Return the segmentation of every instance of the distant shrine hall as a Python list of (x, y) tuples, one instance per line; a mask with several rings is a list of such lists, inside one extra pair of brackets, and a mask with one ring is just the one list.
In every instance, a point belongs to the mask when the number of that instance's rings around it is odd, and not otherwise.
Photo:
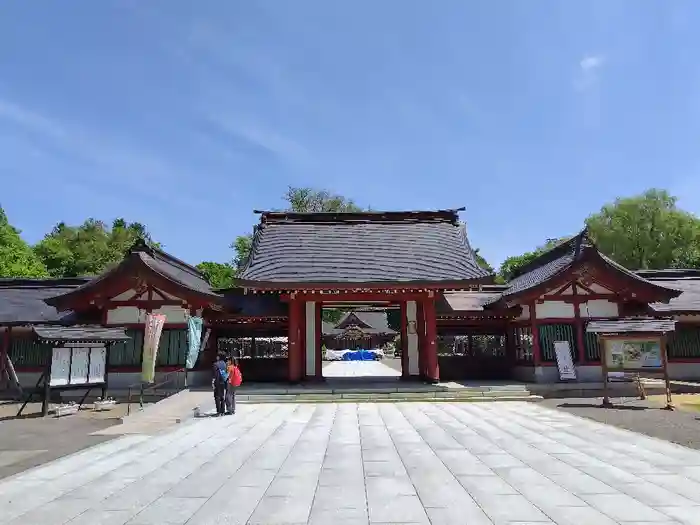
[[(600, 381), (602, 344), (591, 323), (607, 321), (605, 330), (629, 341), (659, 340), (667, 350), (669, 375), (678, 379), (700, 379), (700, 270), (633, 271), (619, 265), (597, 249), (584, 231), (522, 267), (508, 284), (494, 285), (493, 275), (479, 266), (457, 210), (401, 212), (317, 213), (260, 212), (249, 259), (238, 276), (235, 289), (212, 289), (200, 271), (169, 254), (139, 242), (118, 265), (98, 277), (55, 279), (0, 279), (0, 351), (7, 354), (22, 384), (32, 384), (51, 360), (51, 347), (58, 341), (100, 341), (112, 333), (104, 372), (111, 387), (120, 388), (138, 381), (141, 369), (146, 313), (166, 315), (156, 360), (156, 374), (183, 369), (187, 352), (187, 317), (202, 317), (208, 336), (192, 373), (206, 380), (218, 349), (238, 355), (246, 381), (303, 382), (322, 380), (324, 350), (392, 348), (403, 379), (434, 382), (456, 380), (512, 380), (534, 382), (559, 382), (562, 354), (570, 363), (576, 381)], [(655, 340), (659, 320), (672, 321), (673, 331)], [(326, 319), (328, 310), (339, 314), (332, 320)]]

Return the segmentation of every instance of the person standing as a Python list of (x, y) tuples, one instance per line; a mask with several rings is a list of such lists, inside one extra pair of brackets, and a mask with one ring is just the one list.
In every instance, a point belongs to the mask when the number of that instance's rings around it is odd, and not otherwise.
[(228, 388), (229, 377), (225, 354), (221, 353), (217, 353), (217, 358), (212, 367), (212, 386), (213, 390), (217, 416), (221, 416), (225, 414), (226, 395)]
[(226, 394), (226, 414), (235, 414), (236, 405), (235, 401), (236, 389), (242, 382), (242, 375), (236, 359), (230, 356), (227, 360), (228, 382)]

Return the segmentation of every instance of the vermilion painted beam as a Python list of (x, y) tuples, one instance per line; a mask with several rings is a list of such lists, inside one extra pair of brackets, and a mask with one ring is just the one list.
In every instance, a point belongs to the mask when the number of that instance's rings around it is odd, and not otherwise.
[(166, 306), (183, 306), (184, 301), (171, 299), (165, 300), (149, 300), (129, 299), (125, 300), (109, 301), (104, 303), (103, 308), (110, 309), (121, 307), (138, 307), (142, 309), (157, 309)]
[[(574, 303), (575, 326), (575, 330), (578, 349), (578, 363), (582, 364), (586, 361), (584, 326), (586, 322), (582, 320), (580, 312), (580, 303)], [(577, 284), (573, 282), (572, 286), (573, 296), (579, 298)]]
[(292, 294), (295, 299), (305, 301), (313, 301), (325, 304), (331, 303), (348, 302), (361, 302), (365, 301), (372, 302), (379, 302), (395, 304), (409, 300), (421, 300), (430, 297), (431, 291), (418, 293), (416, 292), (396, 294), (389, 294), (381, 292), (367, 292), (357, 293), (353, 292), (333, 294), (310, 293), (280, 294), (280, 300), (285, 301), (292, 301)]

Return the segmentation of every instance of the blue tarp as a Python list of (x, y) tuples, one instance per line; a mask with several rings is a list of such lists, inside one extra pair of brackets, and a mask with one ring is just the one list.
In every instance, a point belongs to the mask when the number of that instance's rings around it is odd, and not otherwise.
[(376, 360), (376, 352), (369, 350), (357, 350), (346, 352), (343, 356), (343, 360), (348, 361), (353, 361)]

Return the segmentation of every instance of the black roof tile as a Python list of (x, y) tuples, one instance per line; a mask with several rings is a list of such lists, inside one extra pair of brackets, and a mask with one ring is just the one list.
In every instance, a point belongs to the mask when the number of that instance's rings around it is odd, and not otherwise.
[(43, 323), (70, 324), (77, 321), (77, 315), (70, 311), (60, 313), (53, 307), (46, 304), (44, 300), (75, 289), (89, 280), (89, 278), (69, 278), (65, 279), (0, 279), (0, 325), (4, 326), (15, 325), (25, 325)]
[[(613, 269), (642, 284), (656, 286), (656, 284), (617, 263), (599, 251), (588, 237), (588, 233), (585, 228), (581, 233), (561, 243), (520, 268), (516, 274), (508, 283), (508, 288), (503, 295), (504, 299), (537, 286), (562, 273), (581, 260), (589, 253), (593, 253)], [(663, 291), (663, 286), (658, 289)]]
[(700, 270), (692, 269), (686, 270), (670, 269), (668, 270), (648, 270), (636, 272), (656, 284), (675, 290), (680, 290), (682, 293), (677, 297), (670, 300), (669, 303), (653, 303), (650, 305), (653, 311), (666, 314), (677, 313), (685, 313), (689, 314), (700, 313)]
[(381, 310), (356, 310), (348, 312), (334, 325), (324, 322), (323, 325), (323, 331), (324, 335), (341, 335), (351, 326), (359, 329), (368, 334), (395, 334), (396, 332), (389, 327), (387, 315), (385, 311)]
[(264, 212), (255, 233), (251, 255), (240, 276), (241, 285), (251, 286), (257, 283), (373, 283), (396, 282), (406, 283), (471, 281), (489, 278), (489, 272), (479, 267), (466, 235), (466, 228), (458, 222), (458, 212), (454, 210), (432, 212), (313, 213), (308, 214)]

